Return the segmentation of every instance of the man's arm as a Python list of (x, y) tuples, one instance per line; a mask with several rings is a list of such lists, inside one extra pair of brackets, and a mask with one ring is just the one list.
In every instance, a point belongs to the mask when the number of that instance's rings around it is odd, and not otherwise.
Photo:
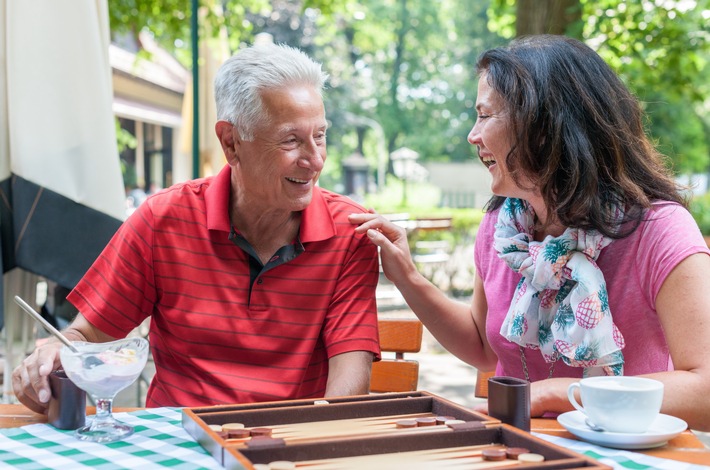
[(333, 356), (329, 360), (329, 372), (325, 395), (327, 397), (358, 395), (367, 394), (369, 391), (369, 387), (373, 356), (372, 352), (362, 351), (352, 351)]

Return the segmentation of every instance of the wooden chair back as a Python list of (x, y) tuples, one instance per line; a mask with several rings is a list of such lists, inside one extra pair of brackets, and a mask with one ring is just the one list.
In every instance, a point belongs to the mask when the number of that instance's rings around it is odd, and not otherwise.
[[(419, 365), (418, 361), (403, 358), (405, 353), (415, 353), (421, 350), (423, 328), (422, 323), (417, 319), (405, 318), (381, 318), (378, 322), (380, 345), (384, 358), (378, 362), (374, 362), (372, 368), (370, 391), (375, 393), (417, 391), (419, 372)], [(387, 357), (385, 353), (395, 353), (395, 358)]]
[(477, 370), (477, 374), (475, 387), (475, 391), (474, 395), (478, 398), (488, 398), (488, 379), (494, 375), (496, 371), (485, 371)]

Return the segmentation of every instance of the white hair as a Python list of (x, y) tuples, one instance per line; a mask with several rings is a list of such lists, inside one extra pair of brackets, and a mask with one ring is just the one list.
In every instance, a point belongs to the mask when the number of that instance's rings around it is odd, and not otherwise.
[(257, 44), (240, 51), (224, 62), (218, 71), (215, 80), (215, 96), (218, 119), (228, 121), (234, 125), (244, 140), (251, 141), (254, 137), (254, 132), (258, 125), (267, 123), (269, 118), (266, 114), (261, 97), (261, 92), (267, 89), (277, 89), (296, 84), (311, 85), (321, 96), (328, 75), (322, 71), (321, 65), (299, 50), (286, 45), (264, 44)]

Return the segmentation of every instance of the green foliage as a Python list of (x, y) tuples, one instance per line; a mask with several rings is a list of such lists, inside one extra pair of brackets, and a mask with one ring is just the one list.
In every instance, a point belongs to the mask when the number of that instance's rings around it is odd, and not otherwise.
[(690, 203), (690, 212), (698, 225), (702, 234), (705, 235), (710, 236), (710, 193), (706, 193), (706, 194), (694, 197)]
[[(444, 0), (437, 2), (422, 2), (407, 0), (367, 0), (358, 2), (343, 2), (347, 7), (330, 15), (321, 15), (317, 22), (321, 34), (317, 39), (320, 49), (314, 51), (331, 74), (330, 87), (326, 95), (326, 108), (332, 125), (329, 130), (329, 152), (340, 157), (348, 155), (356, 150), (357, 141), (345, 137), (359, 127), (366, 127), (364, 154), (376, 169), (378, 155), (387, 154), (398, 147), (405, 146), (416, 149), (424, 160), (464, 160), (471, 157), (471, 147), (465, 139), (475, 119), (474, 109), (476, 85), (471, 66), (486, 43), (494, 43), (497, 39), (486, 30), (485, 3), (462, 0)], [(382, 130), (382, 135), (373, 126), (354, 123), (352, 116), (365, 118), (376, 123)], [(309, 5), (320, 3), (310, 0)]]
[[(122, 128), (118, 118), (114, 118), (118, 152), (120, 153), (127, 149), (135, 149), (137, 145), (137, 138), (127, 130)], [(129, 164), (125, 159), (121, 158), (120, 161), (120, 166), (123, 178), (124, 187), (129, 188), (133, 188), (137, 186), (137, 174), (134, 166)]]
[(129, 35), (139, 42), (138, 37), (139, 32), (143, 29), (149, 30), (161, 45), (178, 57), (188, 58), (185, 65), (189, 64), (190, 32), (190, 21), (191, 7), (190, 0), (115, 0), (109, 2), (109, 25), (113, 37), (120, 35)]
[(122, 158), (120, 160), (120, 165), (122, 173), (124, 185), (125, 188), (132, 188), (137, 187), (137, 174), (134, 166), (130, 164)]
[(252, 24), (245, 20), (247, 11), (259, 11), (269, 7), (269, 0), (110, 0), (109, 5), (109, 24), (112, 36), (129, 35), (139, 43), (138, 33), (142, 30), (149, 30), (160, 45), (175, 56), (184, 66), (190, 68), (192, 62), (191, 39), (191, 19), (193, 1), (200, 6), (199, 35), (201, 39), (217, 35), (222, 27), (229, 31), (230, 47), (233, 51), (244, 41), (251, 37)]
[[(710, 0), (696, 0), (687, 2), (642, 0), (630, 2), (623, 0), (580, 0), (583, 10), (583, 25), (582, 36), (607, 62), (639, 97), (649, 117), (648, 132), (657, 143), (660, 150), (670, 157), (677, 172), (696, 172), (706, 170), (710, 164), (710, 114), (705, 103), (710, 95), (710, 31), (707, 26), (710, 16)], [(516, 0), (492, 0), (488, 12), (490, 16), (489, 27), (505, 37), (512, 38), (515, 34)]]
[(708, 98), (710, 69), (710, 32), (707, 28), (710, 0), (699, 0), (695, 2), (653, 2), (646, 0), (635, 2), (625, 2), (618, 0), (593, 1), (583, 0), (587, 20), (585, 35), (603, 58), (614, 68), (643, 102), (650, 119), (649, 133), (658, 143), (660, 149), (673, 160), (677, 172), (703, 171), (710, 162), (709, 136), (703, 125), (699, 105)]
[(502, 38), (511, 39), (516, 36), (516, 0), (492, 0), (488, 8), (489, 21), (488, 26), (491, 30), (497, 32)]
[[(710, 149), (710, 128), (707, 129), (699, 112), (693, 112), (693, 104), (683, 97), (671, 102), (669, 98), (648, 99), (645, 104), (646, 111), (650, 119), (649, 133), (656, 141), (657, 148), (665, 155), (669, 156), (677, 173), (701, 173), (706, 171), (709, 163)], [(705, 113), (708, 123), (710, 123), (710, 113)]]
[[(481, 51), (502, 44), (515, 35), (516, 0), (492, 0), (481, 2), (466, 0), (441, 0), (434, 2), (410, 0), (305, 0), (299, 1), (243, 0), (200, 0), (199, 36), (202, 41), (226, 28), (232, 52), (251, 40), (257, 32), (270, 32), (277, 41), (301, 48), (322, 62), (331, 77), (325, 97), (329, 128), (329, 161), (322, 178), (330, 187), (342, 179), (340, 161), (355, 151), (360, 150), (370, 163), (373, 174), (391, 151), (404, 145), (419, 151), (421, 160), (462, 161), (472, 157), (472, 148), (465, 139), (475, 119), (476, 80), (472, 68)], [(638, 94), (649, 115), (649, 132), (680, 173), (707, 169), (710, 150), (709, 70), (710, 54), (710, 0), (677, 1), (645, 0), (579, 0), (583, 10), (582, 27), (578, 24), (569, 25), (568, 34), (585, 38)], [(187, 68), (191, 68), (191, 0), (125, 0), (108, 2), (112, 35), (136, 35), (143, 28), (149, 29), (162, 46), (177, 56)]]
[(118, 119), (114, 117), (118, 151), (119, 153), (128, 148), (135, 149), (137, 145), (137, 141), (135, 137), (127, 130), (122, 128)]

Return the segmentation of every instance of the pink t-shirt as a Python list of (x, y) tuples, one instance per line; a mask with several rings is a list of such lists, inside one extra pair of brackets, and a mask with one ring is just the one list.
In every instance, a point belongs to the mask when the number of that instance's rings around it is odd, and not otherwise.
[[(625, 339), (624, 358), (624, 375), (635, 375), (672, 369), (668, 346), (655, 307), (655, 299), (668, 274), (685, 258), (696, 253), (710, 253), (696, 223), (688, 211), (678, 204), (669, 202), (658, 202), (653, 204), (650, 214), (631, 235), (623, 239), (615, 240), (602, 251), (597, 262), (606, 280), (610, 308), (615, 323)], [(497, 210), (486, 214), (479, 228), (476, 239), (475, 262), (478, 275), (482, 278), (488, 305), (486, 328), (487, 338), (498, 358), (496, 374), (524, 378), (519, 345), (508, 341), (500, 334), (501, 325), (507, 313), (514, 290), (521, 277), (499, 258), (492, 243), (498, 214)], [(550, 368), (538, 351), (526, 349), (525, 356), (531, 381), (548, 378)], [(554, 377), (581, 377), (582, 369), (569, 367), (557, 360), (554, 367)]]

